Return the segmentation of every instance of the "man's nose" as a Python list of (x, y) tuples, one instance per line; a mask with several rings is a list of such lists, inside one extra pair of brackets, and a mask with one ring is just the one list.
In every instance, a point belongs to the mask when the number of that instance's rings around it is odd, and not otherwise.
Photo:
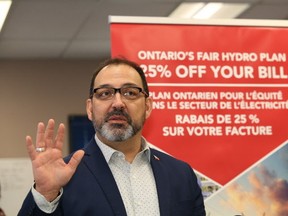
[(112, 100), (112, 106), (115, 107), (124, 107), (125, 105), (124, 100), (123, 102), (123, 97), (120, 92), (121, 91), (116, 91), (114, 96)]

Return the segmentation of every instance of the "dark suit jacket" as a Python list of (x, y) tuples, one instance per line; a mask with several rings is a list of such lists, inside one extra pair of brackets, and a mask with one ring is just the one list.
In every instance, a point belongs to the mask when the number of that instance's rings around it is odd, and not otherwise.
[[(102, 153), (93, 138), (90, 143), (84, 148), (85, 154), (70, 182), (64, 187), (64, 191), (56, 211), (52, 214), (46, 214), (39, 209), (34, 201), (31, 191), (27, 195), (17, 216), (40, 216), (44, 215), (86, 216), (126, 216), (126, 211), (121, 196), (109, 167)], [(202, 194), (197, 182), (197, 178), (189, 165), (168, 155), (151, 148), (151, 164), (155, 178), (158, 195), (161, 216), (204, 216), (205, 212)], [(68, 162), (71, 156), (66, 158)]]

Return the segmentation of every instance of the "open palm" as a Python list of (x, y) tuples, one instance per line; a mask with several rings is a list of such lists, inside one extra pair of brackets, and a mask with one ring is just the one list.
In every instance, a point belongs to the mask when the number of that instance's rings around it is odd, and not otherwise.
[[(49, 201), (51, 201), (56, 198), (60, 190), (72, 177), (84, 154), (84, 151), (82, 150), (75, 152), (69, 162), (66, 164), (63, 158), (62, 150), (63, 146), (65, 130), (64, 124), (60, 124), (57, 131), (56, 137), (54, 139), (54, 133), (55, 123), (53, 119), (48, 120), (47, 128), (42, 122), (38, 123), (36, 141), (35, 146), (33, 145), (32, 138), (29, 136), (26, 137), (26, 143), (29, 156), (32, 162), (32, 166), (36, 189), (40, 193)], [(46, 149), (42, 152), (36, 152), (37, 148), (43, 148)]]

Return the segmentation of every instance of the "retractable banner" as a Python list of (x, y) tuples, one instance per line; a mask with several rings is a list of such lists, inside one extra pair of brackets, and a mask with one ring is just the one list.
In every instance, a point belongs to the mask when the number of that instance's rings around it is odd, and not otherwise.
[(111, 56), (123, 56), (140, 64), (144, 71), (148, 81), (154, 109), (144, 128), (144, 135), (152, 145), (172, 155), (189, 163), (196, 171), (201, 181), (207, 214), (211, 216), (240, 215), (288, 215), (288, 129), (287, 125), (288, 119), (288, 22), (284, 21), (236, 20), (215, 21), (176, 20), (171, 18), (125, 17), (111, 16), (110, 20), (111, 42)]

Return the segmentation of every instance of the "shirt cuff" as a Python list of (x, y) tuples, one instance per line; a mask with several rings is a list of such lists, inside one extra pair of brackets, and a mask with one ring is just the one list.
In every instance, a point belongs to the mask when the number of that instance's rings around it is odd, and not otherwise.
[(59, 203), (59, 201), (63, 193), (63, 188), (61, 188), (60, 192), (56, 199), (51, 202), (47, 201), (44, 196), (37, 191), (33, 186), (31, 190), (34, 200), (36, 204), (42, 212), (49, 213), (49, 214), (54, 212), (57, 207)]

